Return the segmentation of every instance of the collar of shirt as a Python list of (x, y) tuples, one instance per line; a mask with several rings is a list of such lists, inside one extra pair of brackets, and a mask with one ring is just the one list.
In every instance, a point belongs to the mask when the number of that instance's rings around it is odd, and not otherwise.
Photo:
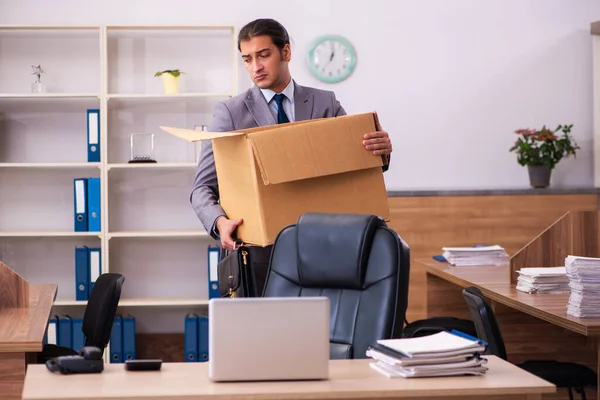
[[(293, 79), (290, 79), (290, 81), (286, 87), (282, 92), (290, 102), (291, 103), (293, 103), (294, 95), (294, 88)], [(269, 104), (275, 95), (277, 93), (272, 90), (268, 89), (260, 89), (268, 104)]]

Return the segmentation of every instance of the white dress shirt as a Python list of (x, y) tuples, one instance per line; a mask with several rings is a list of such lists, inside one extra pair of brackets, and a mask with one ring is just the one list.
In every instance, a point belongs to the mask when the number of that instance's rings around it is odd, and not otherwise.
[[(282, 103), (284, 111), (286, 114), (290, 122), (295, 121), (294, 98), (294, 86), (293, 79), (290, 79), (290, 81), (286, 87), (281, 93), (285, 96)], [(268, 89), (260, 89), (267, 102), (276, 121), (277, 121), (277, 116), (278, 110), (276, 101), (274, 99), (275, 94), (278, 94), (272, 90)]]

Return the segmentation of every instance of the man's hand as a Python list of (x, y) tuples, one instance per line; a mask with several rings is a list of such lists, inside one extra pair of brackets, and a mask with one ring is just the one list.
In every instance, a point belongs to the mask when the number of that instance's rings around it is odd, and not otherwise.
[(386, 155), (392, 153), (392, 146), (391, 141), (387, 132), (383, 130), (379, 121), (377, 113), (374, 113), (376, 126), (377, 131), (370, 133), (365, 134), (364, 137), (363, 144), (366, 149), (373, 152), (374, 155)]
[(387, 132), (385, 131), (375, 131), (377, 132), (368, 133), (364, 135), (363, 144), (366, 150), (372, 151), (374, 155), (386, 155), (392, 153), (392, 146), (391, 141)]
[(222, 247), (227, 250), (231, 251), (235, 250), (236, 246), (232, 236), (237, 227), (242, 224), (243, 220), (242, 219), (230, 220), (224, 216), (222, 216), (217, 219), (216, 223), (216, 227), (219, 233), (220, 238)]

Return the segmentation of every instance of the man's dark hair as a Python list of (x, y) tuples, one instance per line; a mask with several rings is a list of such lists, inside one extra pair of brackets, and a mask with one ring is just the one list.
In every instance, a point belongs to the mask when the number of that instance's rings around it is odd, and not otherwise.
[(241, 51), (240, 42), (252, 39), (253, 37), (260, 36), (269, 36), (281, 53), (285, 45), (290, 43), (288, 33), (282, 24), (273, 19), (257, 19), (245, 25), (240, 31), (238, 35), (238, 51)]

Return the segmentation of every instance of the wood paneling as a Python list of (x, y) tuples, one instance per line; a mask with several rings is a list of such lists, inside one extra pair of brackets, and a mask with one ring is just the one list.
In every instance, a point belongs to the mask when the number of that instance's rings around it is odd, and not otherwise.
[(172, 334), (136, 334), (136, 355), (138, 359), (161, 359), (165, 362), (185, 362), (184, 338), (183, 334), (174, 333)]
[(14, 400), (21, 399), (25, 375), (25, 358), (24, 353), (0, 353), (0, 398), (8, 400)]
[(21, 308), (28, 307), (29, 303), (29, 283), (0, 260), (0, 308)]
[(598, 211), (570, 211), (561, 217), (524, 247), (511, 257), (510, 263), (511, 269), (511, 282), (516, 283), (518, 276), (517, 271), (524, 267), (544, 267), (563, 266), (565, 259), (568, 255), (574, 255), (588, 257), (599, 257), (598, 228)]
[[(596, 211), (598, 207), (598, 198), (596, 194), (557, 194), (535, 195), (520, 194), (516, 195), (470, 196), (423, 196), (389, 197), (391, 220), (389, 224), (407, 243), (411, 250), (411, 259), (420, 258), (430, 258), (434, 255), (441, 254), (443, 246), (469, 246), (481, 243), (502, 245), (511, 256), (568, 211)], [(426, 317), (426, 298), (425, 271), (415, 263), (411, 262), (411, 272), (407, 318), (409, 322)]]
[(55, 284), (30, 284), (30, 294), (29, 307), (23, 308), (4, 308), (0, 309), (0, 351), (30, 352), (41, 351), (43, 344), (44, 333), (47, 325), (57, 287)]

